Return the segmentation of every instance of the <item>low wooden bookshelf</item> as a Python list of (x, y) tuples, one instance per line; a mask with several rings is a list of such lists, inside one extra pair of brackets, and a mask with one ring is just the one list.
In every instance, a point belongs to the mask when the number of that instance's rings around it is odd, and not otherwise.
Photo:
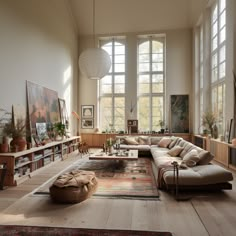
[(61, 141), (54, 141), (42, 146), (36, 147), (26, 150), (20, 152), (10, 153), (0, 153), (0, 165), (6, 164), (6, 170), (7, 168), (6, 175), (4, 181), (4, 186), (14, 186), (24, 181), (32, 175), (34, 174), (34, 172), (56, 161), (62, 160), (66, 158), (68, 154), (78, 149), (78, 144), (80, 140), (80, 136), (76, 136), (64, 139)]

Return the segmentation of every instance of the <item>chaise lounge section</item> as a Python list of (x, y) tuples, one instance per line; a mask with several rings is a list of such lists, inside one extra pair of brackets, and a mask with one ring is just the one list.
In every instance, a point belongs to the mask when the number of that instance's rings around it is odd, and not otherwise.
[(173, 161), (177, 162), (179, 166), (179, 176), (178, 181), (179, 185), (179, 189), (198, 190), (211, 190), (232, 189), (231, 181), (233, 180), (233, 174), (228, 170), (211, 162), (215, 157), (209, 152), (179, 137), (171, 136), (173, 137), (157, 136), (139, 136), (117, 136), (116, 139), (119, 140), (121, 149), (135, 149), (139, 150), (139, 155), (146, 156), (152, 156), (153, 160), (153, 170), (158, 188), (169, 190), (175, 188), (175, 181), (173, 167)]

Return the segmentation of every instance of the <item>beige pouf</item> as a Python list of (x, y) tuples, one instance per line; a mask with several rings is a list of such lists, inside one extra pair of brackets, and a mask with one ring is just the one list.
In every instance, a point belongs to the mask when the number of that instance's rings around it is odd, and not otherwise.
[(49, 188), (50, 194), (52, 200), (58, 203), (78, 203), (85, 200), (90, 197), (91, 197), (94, 192), (96, 191), (97, 187), (97, 179), (94, 172), (90, 171), (76, 170), (72, 171), (59, 176), (55, 181), (51, 187)]

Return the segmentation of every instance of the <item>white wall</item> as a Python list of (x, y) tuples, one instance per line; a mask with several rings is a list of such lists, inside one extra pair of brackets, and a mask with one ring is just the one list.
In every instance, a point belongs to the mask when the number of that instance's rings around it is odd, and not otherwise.
[[(192, 109), (191, 105), (192, 97), (192, 33), (191, 29), (182, 29), (178, 30), (171, 30), (152, 32), (153, 33), (166, 33), (166, 82), (167, 80), (166, 88), (166, 108), (167, 122), (169, 119), (168, 115), (169, 111), (170, 95), (175, 94), (188, 94), (190, 97), (190, 115), (191, 117)], [(126, 33), (126, 45), (128, 49), (127, 55), (129, 59), (128, 63), (127, 72), (127, 78), (129, 81), (133, 81), (132, 83), (128, 82), (128, 92), (126, 96), (126, 105), (129, 106), (133, 97), (133, 100), (137, 93), (136, 91), (137, 89), (135, 84), (137, 72), (136, 62), (137, 48), (137, 35), (142, 33)], [(79, 106), (84, 105), (95, 105), (95, 112), (97, 109), (97, 81), (90, 80), (80, 75), (79, 82), (79, 90), (78, 94)], [(79, 52), (90, 46), (93, 46), (91, 38), (83, 36), (85, 37), (80, 37), (79, 44)], [(89, 130), (83, 129), (82, 132), (92, 132), (95, 130), (87, 129)], [(97, 123), (96, 111), (95, 114), (95, 128), (97, 127)], [(146, 34), (143, 31), (142, 34)], [(190, 125), (192, 126), (192, 122)]]
[[(58, 97), (66, 99), (68, 113), (72, 110), (77, 110), (77, 76), (78, 66), (77, 62), (78, 56), (78, 45), (76, 29), (66, 2), (63, 0), (23, 0), (19, 1), (11, 0), (1, 0), (0, 3), (0, 86), (0, 108), (4, 108), (10, 110), (12, 104), (17, 104), (26, 105), (26, 80), (28, 80), (58, 92)], [(72, 125), (72, 131), (76, 134), (75, 125)]]

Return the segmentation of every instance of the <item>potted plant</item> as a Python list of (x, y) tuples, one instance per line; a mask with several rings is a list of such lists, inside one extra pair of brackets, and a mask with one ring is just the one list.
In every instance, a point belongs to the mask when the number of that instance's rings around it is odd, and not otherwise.
[(160, 132), (163, 133), (164, 133), (165, 129), (165, 127), (164, 129), (165, 124), (164, 120), (159, 120)]
[(17, 119), (15, 125), (14, 122), (11, 120), (10, 122), (6, 123), (3, 129), (3, 133), (7, 136), (12, 138), (12, 140), (10, 143), (11, 150), (14, 152), (24, 150), (26, 146), (25, 133), (26, 135), (26, 124), (24, 119)]
[[(54, 124), (53, 128), (55, 132), (55, 135), (56, 139), (64, 139), (63, 138), (65, 135), (66, 137), (66, 128), (65, 124), (64, 124), (61, 122), (58, 122), (54, 123)], [(59, 138), (58, 137), (59, 135)]]
[(207, 127), (209, 131), (210, 129), (210, 133), (212, 137), (213, 135), (213, 125), (216, 124), (217, 118), (215, 113), (211, 111), (208, 111), (204, 113), (202, 117), (202, 124), (206, 129)]

